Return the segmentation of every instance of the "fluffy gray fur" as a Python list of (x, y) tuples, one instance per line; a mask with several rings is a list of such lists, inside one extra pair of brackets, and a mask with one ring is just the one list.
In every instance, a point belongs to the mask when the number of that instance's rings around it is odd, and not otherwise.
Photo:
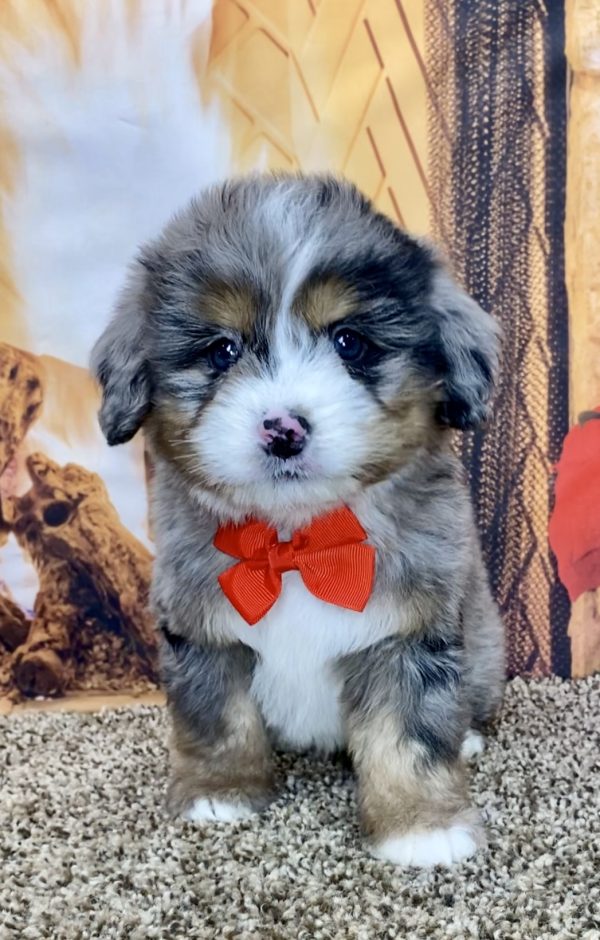
[[(175, 719), (193, 737), (214, 742), (219, 754), (219, 794), (223, 794), (224, 739), (218, 744), (227, 699), (236, 701), (255, 731), (230, 751), (252, 765), (253, 753), (264, 755), (263, 724), (276, 735), (281, 730), (253, 694), (252, 673), (268, 663), (268, 650), (240, 656), (246, 634), (219, 587), (217, 576), (233, 562), (212, 546), (217, 525), (255, 514), (279, 529), (281, 537), (343, 501), (356, 513), (376, 550), (376, 585), (364, 617), (366, 639), (337, 652), (331, 668), (339, 683), (339, 707), (349, 728), (395, 726), (395, 748), (415, 746), (423, 769), (455, 765), (468, 723), (486, 720), (500, 703), (504, 673), (503, 629), (490, 594), (461, 469), (450, 451), (448, 429), (473, 427), (486, 419), (499, 357), (496, 323), (455, 285), (432, 250), (398, 229), (349, 184), (329, 177), (248, 177), (215, 187), (200, 195), (138, 256), (111, 323), (95, 347), (92, 365), (104, 392), (100, 420), (109, 444), (129, 439), (143, 423), (155, 464), (152, 501), (157, 554), (152, 598), (160, 622), (167, 626), (165, 681)], [(309, 369), (323, 368), (324, 390), (330, 373), (340, 389), (348, 388), (348, 442), (350, 471), (314, 479), (302, 464), (285, 480), (281, 464), (258, 463), (248, 484), (232, 481), (226, 472), (230, 440), (235, 464), (237, 437), (246, 433), (243, 422), (222, 434), (223, 454), (207, 454), (201, 431), (217, 407), (276, 375), (280, 365), (272, 353), (283, 309), (290, 321), (289, 342), (301, 348)], [(303, 297), (324, 285), (348, 297), (343, 319), (366, 343), (362, 360), (339, 367), (327, 308), (304, 322)], [(188, 759), (177, 808), (211, 792), (204, 756), (201, 786), (194, 787), (194, 767)], [(236, 344), (240, 357), (223, 373), (215, 371), (211, 351), (223, 336)], [(366, 795), (370, 833), (385, 831), (376, 799)], [(241, 313), (211, 310), (215, 297), (239, 296)], [(354, 397), (371, 417), (362, 427), (353, 427)], [(243, 768), (236, 767), (231, 792), (243, 801)], [(309, 422), (319, 430), (319, 404)], [(390, 624), (376, 632), (378, 615)], [(263, 771), (253, 771), (253, 793)], [(441, 825), (433, 810), (427, 826)]]

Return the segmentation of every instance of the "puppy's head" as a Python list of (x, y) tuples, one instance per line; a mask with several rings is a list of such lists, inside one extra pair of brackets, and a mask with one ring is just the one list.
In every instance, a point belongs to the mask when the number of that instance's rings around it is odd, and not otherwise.
[(127, 441), (144, 422), (157, 454), (179, 468), (198, 492), (239, 512), (271, 514), (276, 509), (317, 508), (349, 498), (357, 489), (387, 477), (436, 440), (443, 427), (471, 428), (485, 419), (497, 360), (497, 333), (494, 321), (455, 285), (428, 248), (410, 238), (379, 213), (348, 183), (321, 177), (251, 177), (208, 190), (172, 221), (160, 238), (143, 250), (132, 270), (113, 319), (94, 350), (93, 367), (105, 393), (99, 420), (110, 444)]

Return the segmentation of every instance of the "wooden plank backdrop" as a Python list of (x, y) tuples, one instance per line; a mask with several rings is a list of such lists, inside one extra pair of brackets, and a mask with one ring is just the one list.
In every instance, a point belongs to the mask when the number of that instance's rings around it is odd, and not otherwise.
[[(497, 437), (470, 439), (462, 449), (491, 563), (493, 583), (507, 620), (512, 672), (582, 674), (600, 666), (599, 622), (595, 595), (580, 600), (570, 616), (547, 544), (546, 529), (551, 500), (551, 467), (571, 415), (600, 403), (599, 331), (600, 231), (596, 217), (600, 183), (600, 18), (595, 0), (524, 4), (519, 0), (485, 0), (490, 17), (477, 19), (477, 4), (426, 0), (213, 0), (4, 0), (0, 7), (0, 415), (15, 431), (0, 467), (0, 499), (12, 501), (31, 486), (27, 458), (40, 451), (60, 469), (72, 462), (104, 482), (108, 515), (115, 509), (143, 553), (153, 550), (143, 500), (144, 458), (140, 442), (108, 455), (95, 426), (97, 394), (85, 370), (86, 349), (106, 318), (128, 256), (195, 188), (227, 174), (257, 168), (326, 169), (346, 174), (394, 220), (419, 235), (433, 235), (446, 247), (459, 275), (511, 328), (509, 303), (528, 314), (513, 324), (522, 367), (537, 377), (529, 395), (509, 386), (514, 374), (505, 377), (499, 428), (517, 420), (531, 426), (532, 445), (522, 457), (514, 450), (522, 504), (497, 499), (510, 484), (510, 467), (484, 469), (485, 448), (501, 446)], [(120, 636), (114, 609), (94, 607), (70, 653), (62, 689), (66, 702), (103, 702), (103, 694), (154, 694), (152, 670), (123, 668), (144, 618)], [(514, 101), (505, 100), (506, 115), (473, 114), (472, 141), (481, 121), (498, 120), (493, 145), (529, 157), (527, 179), (538, 180), (525, 212), (502, 196), (502, 164), (493, 199), (478, 204), (479, 220), (467, 219), (467, 197), (481, 190), (492, 163), (470, 161), (460, 109), (489, 91), (485, 56), (501, 70), (522, 67)], [(14, 639), (36, 619), (37, 572), (0, 515), (0, 689), (11, 701), (24, 698), (12, 679), (19, 656)], [(512, 213), (516, 234), (499, 261), (512, 259), (500, 306), (483, 262), (484, 234), (496, 232), (500, 213)], [(15, 355), (39, 382), (38, 405), (7, 387)], [(558, 157), (568, 142), (562, 115), (568, 92), (570, 105), (566, 246), (556, 234), (556, 212), (564, 211), (565, 171)], [(570, 399), (547, 404), (558, 392), (570, 361)], [(565, 260), (570, 309), (568, 352), (563, 270)], [(455, 168), (460, 146), (470, 174), (457, 177)], [(568, 88), (564, 42), (564, 14), (572, 80)], [(489, 28), (490, 47), (478, 40), (485, 18)], [(27, 421), (15, 421), (14, 408), (29, 409)], [(104, 636), (107, 618), (111, 620), (110, 643)], [(77, 298), (86, 297), (84, 317)]]

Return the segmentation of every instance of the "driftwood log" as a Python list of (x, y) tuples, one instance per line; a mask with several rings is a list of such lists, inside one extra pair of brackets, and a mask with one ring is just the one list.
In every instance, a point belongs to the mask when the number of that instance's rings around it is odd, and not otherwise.
[(5, 472), (10, 462), (15, 455), (29, 428), (39, 415), (43, 399), (42, 371), (35, 356), (4, 343), (0, 343), (0, 476)]
[(39, 589), (34, 606), (34, 615), (27, 638), (14, 654), (13, 673), (16, 684), (24, 695), (61, 695), (72, 678), (78, 628), (94, 622), (100, 628), (120, 632), (134, 647), (152, 681), (156, 681), (156, 639), (148, 607), (148, 594), (151, 569), (151, 554), (122, 524), (100, 477), (75, 464), (60, 466), (41, 454), (32, 454), (26, 460), (33, 487), (22, 496), (3, 500), (3, 516), (21, 546), (28, 554), (38, 574)]
[(11, 531), (10, 525), (6, 521), (3, 516), (2, 507), (2, 503), (0, 500), (0, 548), (6, 543)]
[(21, 645), (26, 641), (29, 631), (30, 623), (20, 607), (7, 597), (0, 595), (0, 642), (7, 650), (11, 652)]

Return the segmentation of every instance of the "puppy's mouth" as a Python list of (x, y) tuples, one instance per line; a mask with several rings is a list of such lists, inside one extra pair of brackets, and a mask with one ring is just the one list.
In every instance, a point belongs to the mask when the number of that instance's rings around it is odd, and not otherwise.
[(285, 482), (306, 480), (314, 476), (314, 474), (304, 458), (294, 457), (286, 459), (282, 459), (277, 457), (269, 457), (266, 461), (266, 471), (269, 478), (275, 482)]

